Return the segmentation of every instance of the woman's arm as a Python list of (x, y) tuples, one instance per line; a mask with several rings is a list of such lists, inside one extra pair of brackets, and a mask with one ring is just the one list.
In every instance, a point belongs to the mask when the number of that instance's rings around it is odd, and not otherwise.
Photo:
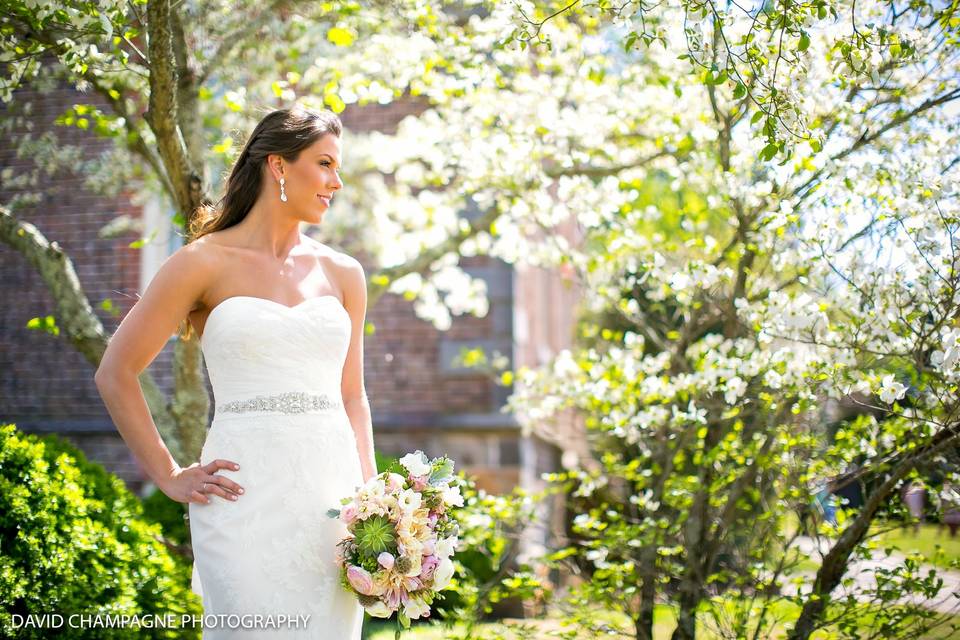
[[(95, 375), (96, 385), (112, 419), (122, 437), (150, 479), (171, 498), (183, 502), (209, 502), (208, 497), (193, 488), (202, 488), (201, 472), (195, 472), (182, 479), (176, 480), (182, 470), (164, 443), (153, 420), (139, 383), (139, 375), (156, 357), (203, 294), (210, 271), (210, 260), (201, 246), (188, 244), (167, 259), (152, 280), (143, 295), (124, 318), (109, 341)], [(218, 461), (217, 468), (232, 468), (229, 461)], [(223, 478), (221, 484), (231, 482)]]
[(348, 416), (355, 434), (364, 482), (377, 474), (374, 450), (371, 409), (365, 391), (363, 375), (363, 344), (367, 297), (367, 284), (362, 266), (356, 259), (350, 258), (348, 267), (344, 271), (344, 305), (350, 316), (352, 329), (351, 338), (342, 374), (341, 391), (345, 410)]

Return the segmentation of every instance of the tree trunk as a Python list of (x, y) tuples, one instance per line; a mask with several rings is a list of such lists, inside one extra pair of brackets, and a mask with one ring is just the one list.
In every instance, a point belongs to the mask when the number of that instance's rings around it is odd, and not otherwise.
[(649, 544), (641, 553), (639, 561), (640, 574), (642, 582), (641, 586), (640, 607), (635, 623), (635, 640), (654, 640), (654, 613), (657, 582), (656, 556), (657, 550), (656, 544)]
[(692, 576), (685, 580), (681, 587), (677, 626), (672, 635), (672, 640), (696, 640), (696, 614), (700, 599), (701, 588), (693, 582)]

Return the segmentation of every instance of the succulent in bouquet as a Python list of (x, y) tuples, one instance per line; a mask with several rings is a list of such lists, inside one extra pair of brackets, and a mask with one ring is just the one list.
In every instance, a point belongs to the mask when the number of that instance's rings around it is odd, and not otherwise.
[(344, 522), (350, 534), (337, 545), (336, 561), (341, 568), (341, 581), (344, 587), (356, 594), (360, 603), (371, 616), (385, 618), (397, 613), (397, 638), (402, 628), (409, 628), (411, 619), (429, 617), (431, 605), (436, 594), (448, 586), (454, 572), (453, 557), (458, 541), (458, 528), (450, 509), (463, 506), (460, 478), (454, 475), (454, 463), (445, 456), (430, 460), (419, 450), (402, 457), (399, 462), (405, 473), (383, 472), (367, 481), (353, 497), (341, 499), (342, 509), (329, 509), (327, 514)]

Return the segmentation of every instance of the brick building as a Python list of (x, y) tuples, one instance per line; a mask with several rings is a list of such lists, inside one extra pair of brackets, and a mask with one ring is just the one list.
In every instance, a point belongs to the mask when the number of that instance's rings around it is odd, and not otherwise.
[[(494, 258), (464, 258), (463, 268), (486, 281), (491, 306), (485, 318), (455, 317), (451, 328), (443, 333), (415, 317), (410, 301), (388, 293), (368, 309), (367, 319), (376, 325), (376, 333), (365, 338), (365, 377), (372, 410), (376, 450), (395, 456), (421, 447), (429, 456), (446, 453), (491, 492), (505, 491), (517, 484), (536, 486), (540, 473), (557, 468), (560, 451), (535, 437), (524, 438), (513, 416), (500, 411), (509, 392), (482, 375), (454, 367), (450, 362), (462, 347), (482, 346), (489, 354), (495, 349), (510, 357), (512, 367), (540, 364), (569, 343), (576, 292), (556, 274), (536, 269), (516, 269)], [(138, 491), (144, 490), (144, 475), (112, 423), (93, 382), (94, 367), (63, 339), (26, 326), (32, 318), (54, 314), (53, 298), (35, 268), (11, 247), (0, 243), (0, 421), (13, 423), (26, 432), (56, 432), (68, 438)], [(169, 215), (153, 202), (138, 204), (135, 192), (107, 199), (84, 188), (84, 176), (69, 170), (58, 170), (35, 185), (17, 186), (0, 185), (0, 203), (8, 204), (15, 195), (32, 192), (39, 197), (35, 204), (15, 212), (18, 217), (35, 225), (49, 240), (58, 242), (72, 259), (81, 284), (107, 331), (114, 331), (163, 260), (181, 244), (169, 227)], [(28, 166), (30, 158), (18, 158), (9, 136), (30, 131), (34, 140), (53, 130), (61, 144), (78, 144), (87, 158), (109, 150), (111, 142), (74, 127), (56, 126), (53, 121), (73, 104), (98, 104), (97, 94), (81, 94), (66, 85), (44, 94), (21, 88), (15, 102), (33, 101), (28, 114), (4, 111), (0, 168), (5, 177)], [(392, 131), (401, 118), (422, 109), (415, 101), (350, 108), (340, 115), (347, 129)], [(173, 338), (149, 368), (163, 390), (170, 390)], [(159, 233), (154, 241), (137, 250), (128, 245), (142, 234), (136, 224)], [(116, 219), (125, 214), (133, 225), (125, 229)], [(113, 312), (99, 305), (108, 299), (116, 307)], [(376, 265), (364, 265), (369, 276)], [(102, 233), (109, 222), (115, 231)]]

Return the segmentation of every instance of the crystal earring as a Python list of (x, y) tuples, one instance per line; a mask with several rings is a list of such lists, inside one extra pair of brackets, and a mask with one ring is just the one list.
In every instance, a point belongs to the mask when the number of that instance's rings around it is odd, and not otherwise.
[(287, 201), (287, 197), (284, 189), (285, 179), (281, 176), (280, 183), (280, 197), (281, 201), (285, 202)]

